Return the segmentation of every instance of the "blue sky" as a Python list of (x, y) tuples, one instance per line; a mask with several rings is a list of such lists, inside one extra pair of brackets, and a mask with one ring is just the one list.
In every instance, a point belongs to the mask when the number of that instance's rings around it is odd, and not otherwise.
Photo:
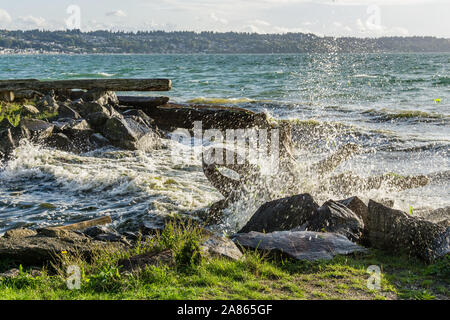
[(450, 0), (264, 0), (126, 0), (70, 0), (22, 0), (18, 1), (0, 0), (0, 29), (63, 29), (78, 24), (83, 31), (103, 29), (132, 31), (145, 30), (239, 31), (265, 33), (309, 32), (321, 35), (342, 36), (384, 36), (399, 35), (403, 36), (428, 35), (450, 38)]

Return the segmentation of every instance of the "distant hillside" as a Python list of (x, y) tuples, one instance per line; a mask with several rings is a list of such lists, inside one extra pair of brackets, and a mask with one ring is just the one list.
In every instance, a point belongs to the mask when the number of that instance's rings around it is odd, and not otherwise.
[(160, 31), (129, 33), (123, 32), (98, 31), (85, 33), (77, 30), (69, 31), (12, 31), (0, 30), (0, 53), (21, 52), (49, 52), (72, 53), (230, 53), (299, 53), (344, 52), (356, 53), (365, 52), (450, 52), (450, 39), (446, 39), (431, 37), (407, 37), (357, 38), (343, 37), (345, 38), (321, 37), (311, 34), (294, 33), (282, 34), (255, 34), (230, 32), (226, 33), (204, 32), (200, 33), (190, 32), (168, 32)]

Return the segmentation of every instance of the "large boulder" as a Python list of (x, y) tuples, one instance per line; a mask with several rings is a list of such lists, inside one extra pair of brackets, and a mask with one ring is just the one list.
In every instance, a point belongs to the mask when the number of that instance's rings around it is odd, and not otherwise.
[(347, 255), (353, 253), (364, 253), (368, 250), (351, 242), (343, 235), (331, 233), (322, 233), (307, 231), (279, 231), (281, 232), (266, 233), (252, 232), (244, 234), (240, 233), (233, 236), (233, 241), (237, 244), (245, 248), (255, 250), (255, 249), (275, 255), (279, 255), (290, 258), (309, 261), (326, 260), (332, 259), (336, 255)]
[(276, 200), (268, 202), (261, 206), (248, 222), (238, 233), (245, 233), (253, 231), (262, 232), (285, 231), (300, 227), (308, 222), (315, 213), (319, 206), (309, 194), (303, 194)]
[(90, 141), (90, 138), (95, 132), (91, 127), (87, 121), (83, 119), (77, 120), (68, 122), (67, 125), (62, 128), (62, 133), (68, 137), (72, 141), (74, 148), (73, 152), (85, 152), (93, 149), (94, 147)]
[(77, 150), (76, 149), (71, 139), (66, 135), (62, 133), (54, 133), (43, 142), (44, 145), (48, 147), (67, 152), (74, 152)]
[(12, 151), (17, 147), (18, 143), (19, 142), (15, 140), (13, 136), (13, 129), (9, 128), (7, 129), (0, 130), (0, 160), (4, 158), (5, 158), (9, 157)]
[(19, 126), (15, 127), (3, 120), (0, 126), (0, 157), (8, 157), (14, 149), (18, 147), (21, 140), (24, 139), (39, 143), (43, 142), (52, 135), (55, 126), (45, 121), (36, 119), (25, 119), (21, 119)]
[(353, 197), (346, 199), (338, 201), (340, 203), (344, 205), (354, 213), (361, 219), (362, 219), (364, 226), (363, 232), (360, 241), (359, 239), (359, 243), (366, 245), (368, 245), (369, 244), (368, 239), (368, 232), (367, 228), (369, 211), (368, 213), (368, 207), (361, 199), (356, 196), (353, 196)]
[(156, 132), (151, 128), (144, 124), (139, 122), (133, 117), (111, 117), (106, 123), (103, 129), (103, 134), (111, 143), (117, 147), (132, 150), (145, 150), (143, 151), (152, 150), (160, 146), (160, 139)]
[(341, 234), (353, 241), (357, 241), (361, 239), (363, 233), (364, 225), (363, 220), (359, 217), (351, 210), (341, 203), (330, 200), (320, 206), (308, 221), (307, 224), (307, 229), (311, 231), (323, 231)]
[(404, 252), (410, 255), (415, 256), (427, 262), (432, 262), (438, 258), (450, 253), (450, 229), (432, 222), (417, 217), (413, 217), (401, 211), (389, 208), (370, 199), (368, 207), (369, 213), (367, 226), (370, 246), (394, 253)]
[(34, 230), (23, 228), (19, 228), (17, 229), (13, 229), (6, 231), (3, 237), (7, 239), (14, 239), (23, 238), (36, 235), (38, 233)]
[(51, 136), (54, 129), (54, 125), (48, 122), (42, 120), (36, 119), (25, 119), (27, 118), (21, 120), (20, 124), (20, 128), (22, 131), (23, 136), (33, 140), (39, 142)]
[(224, 237), (220, 237), (212, 235), (202, 244), (202, 248), (203, 252), (210, 256), (215, 257), (225, 258), (231, 260), (237, 260), (241, 259), (243, 255), (234, 242), (228, 238)]
[(37, 101), (36, 106), (41, 112), (44, 112), (53, 113), (58, 111), (59, 107), (55, 97), (54, 92), (50, 92), (50, 93), (44, 96)]
[(94, 90), (90, 90), (83, 94), (81, 97), (82, 100), (88, 102), (96, 102), (102, 106), (109, 105), (115, 106), (119, 104), (119, 101), (115, 92), (113, 91), (107, 91), (95, 89)]
[(27, 104), (22, 106), (21, 115), (24, 116), (35, 116), (39, 114), (40, 112), (36, 107), (32, 105)]
[(119, 265), (122, 272), (138, 272), (142, 270), (147, 266), (156, 265), (174, 265), (175, 261), (174, 258), (174, 254), (172, 250), (165, 250), (160, 252), (156, 251), (152, 252), (148, 252), (143, 254), (136, 255), (126, 259), (122, 259), (118, 261), (118, 265)]
[(122, 243), (109, 243), (93, 240), (87, 237), (74, 232), (59, 230), (42, 229), (35, 235), (32, 233), (28, 236), (0, 238), (0, 260), (6, 259), (11, 260), (18, 264), (31, 265), (44, 265), (57, 259), (63, 252), (69, 254), (80, 255), (89, 259), (96, 251), (104, 249), (109, 250), (115, 249), (118, 250), (124, 248)]
[(338, 201), (340, 203), (344, 205), (353, 212), (359, 217), (363, 220), (364, 225), (367, 225), (368, 219), (368, 208), (366, 204), (359, 198), (357, 196), (353, 196), (353, 197), (346, 199)]
[(110, 145), (111, 145), (110, 141), (107, 139), (102, 135), (98, 133), (96, 133), (91, 136), (89, 140), (95, 147), (100, 148)]
[(72, 108), (70, 103), (64, 103), (62, 104), (61, 104), (58, 110), (58, 115), (59, 119), (63, 118), (64, 119), (79, 119), (82, 117), (81, 116), (77, 111)]

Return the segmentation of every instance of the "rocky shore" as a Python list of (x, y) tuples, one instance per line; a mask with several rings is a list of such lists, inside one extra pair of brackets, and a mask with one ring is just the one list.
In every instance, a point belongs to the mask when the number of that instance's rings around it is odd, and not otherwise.
[[(374, 248), (393, 254), (404, 253), (430, 264), (450, 253), (449, 208), (423, 213), (421, 217), (415, 217), (371, 200), (367, 204), (355, 196), (348, 199), (332, 199), (320, 205), (314, 199), (314, 195), (299, 194), (286, 198), (273, 200), (262, 205), (240, 231), (228, 238), (215, 235), (206, 229), (202, 229), (207, 236), (201, 245), (203, 252), (236, 260), (240, 259), (245, 249), (257, 250), (292, 259), (311, 261), (330, 259), (337, 255), (363, 254)], [(168, 138), (168, 133), (177, 128), (193, 129), (195, 121), (203, 121), (203, 129), (280, 128), (282, 133), (280, 147), (283, 161), (289, 162), (292, 145), (289, 134), (289, 128), (282, 124), (270, 122), (266, 115), (235, 108), (172, 104), (166, 97), (147, 98), (119, 97), (113, 92), (97, 90), (90, 91), (38, 92), (32, 91), (16, 93), (20, 107), (19, 118), (4, 116), (0, 124), (0, 157), (7, 161), (22, 141), (26, 140), (52, 148), (75, 153), (81, 153), (107, 146), (113, 146), (120, 149), (149, 151), (161, 147), (162, 139)], [(61, 252), (80, 255), (88, 259), (99, 250), (123, 250), (131, 248), (140, 240), (153, 237), (164, 231), (165, 225), (158, 229), (143, 224), (139, 230), (131, 230), (123, 234), (104, 226), (97, 226), (70, 231), (51, 228), (35, 230), (23, 229), (9, 230), (0, 240), (0, 259), (8, 259), (20, 264), (38, 267), (49, 264), (59, 257)], [(224, 195), (225, 199), (213, 205), (198, 224), (202, 226), (220, 221), (223, 210), (240, 195), (235, 191), (240, 188), (242, 181), (232, 181), (216, 173), (217, 167), (204, 165), (205, 174), (212, 184)], [(163, 261), (170, 263), (172, 253), (164, 251), (157, 253), (136, 255), (121, 263), (126, 271)], [(357, 151), (357, 147), (349, 145), (328, 159), (317, 164), (317, 172), (330, 171)], [(405, 188), (420, 186), (427, 183), (425, 176), (392, 181)], [(234, 171), (251, 172), (245, 166)], [(245, 179), (251, 181), (256, 175), (245, 175)], [(342, 183), (344, 176), (335, 179), (336, 184)], [(376, 179), (370, 182), (376, 187)]]

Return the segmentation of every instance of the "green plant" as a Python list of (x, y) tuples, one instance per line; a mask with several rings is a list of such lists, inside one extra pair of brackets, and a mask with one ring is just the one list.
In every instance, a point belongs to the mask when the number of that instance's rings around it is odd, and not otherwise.
[(200, 244), (198, 240), (193, 238), (188, 238), (183, 242), (181, 246), (174, 254), (175, 261), (177, 266), (182, 270), (190, 270), (201, 264), (202, 259), (201, 248)]
[(116, 292), (121, 290), (122, 286), (121, 276), (118, 268), (113, 266), (105, 266), (100, 269), (98, 273), (91, 275), (88, 277), (84, 277), (84, 281), (88, 289), (90, 289), (99, 292)]

